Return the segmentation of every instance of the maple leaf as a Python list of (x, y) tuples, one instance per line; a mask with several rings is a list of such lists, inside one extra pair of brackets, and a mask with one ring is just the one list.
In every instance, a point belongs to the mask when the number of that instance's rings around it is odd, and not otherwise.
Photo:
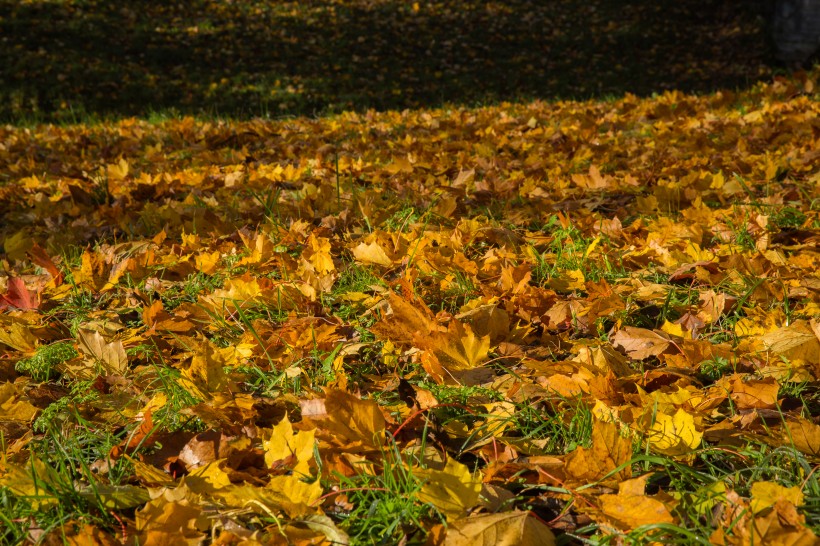
[(648, 440), (651, 449), (667, 455), (679, 456), (689, 454), (700, 445), (703, 435), (696, 427), (694, 417), (682, 409), (678, 409), (673, 415), (658, 412), (654, 417), (654, 421), (648, 431), (649, 435)]
[(475, 335), (471, 327), (458, 321), (452, 321), (446, 335), (439, 335), (431, 340), (432, 350), (436, 355), (444, 368), (450, 371), (460, 371), (473, 369), (486, 360), (490, 346), (490, 335), (479, 337)]
[(124, 374), (128, 368), (128, 359), (122, 341), (117, 340), (109, 342), (98, 332), (94, 330), (81, 329), (78, 334), (79, 337), (78, 342), (79, 347), (86, 355), (91, 357), (96, 362), (102, 366), (107, 373), (115, 374)]
[(442, 470), (414, 468), (412, 473), (424, 482), (418, 496), (421, 501), (431, 503), (446, 516), (448, 520), (454, 520), (461, 516), (470, 508), (477, 504), (481, 488), (481, 480), (474, 478), (467, 467), (449, 457), (446, 464)]
[(8, 285), (6, 294), (0, 296), (0, 309), (4, 309), (12, 308), (24, 310), (33, 310), (38, 308), (40, 304), (40, 294), (29, 290), (26, 286), (24, 281), (18, 277), (11, 277), (8, 281)]
[(662, 502), (647, 495), (629, 493), (621, 489), (617, 495), (608, 494), (600, 495), (601, 510), (607, 520), (612, 521), (620, 528), (626, 530), (634, 529), (643, 525), (662, 524), (671, 524), (676, 522), (668, 507)]
[(548, 527), (531, 516), (527, 511), (511, 511), (494, 514), (485, 514), (454, 521), (448, 524), (444, 543), (448, 546), (469, 546), (474, 545), (491, 546), (553, 546), (556, 538)]
[(642, 360), (662, 354), (672, 345), (670, 340), (650, 330), (628, 326), (623, 329), (618, 331), (611, 339), (614, 346), (624, 349), (630, 357), (635, 359)]
[(274, 427), (269, 438), (263, 441), (263, 447), (265, 451), (265, 463), (269, 468), (278, 462), (286, 460), (292, 457), (297, 463), (291, 467), (296, 474), (309, 475), (309, 469), (314, 458), (315, 430), (295, 432), (286, 415), (283, 420)]
[[(630, 439), (621, 435), (616, 424), (596, 420), (593, 425), (592, 436), (592, 444), (590, 448), (578, 447), (567, 456), (565, 464), (565, 470), (568, 476), (579, 483), (584, 484), (598, 481), (603, 479), (625, 464), (632, 456), (632, 443)], [(609, 476), (608, 481), (618, 482), (630, 477), (631, 473), (628, 466)]]

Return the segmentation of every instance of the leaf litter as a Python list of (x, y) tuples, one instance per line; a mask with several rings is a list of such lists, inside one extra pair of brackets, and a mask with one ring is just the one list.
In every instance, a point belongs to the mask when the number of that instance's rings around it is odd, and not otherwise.
[(377, 113), (346, 113), (319, 119), (230, 122), (182, 118), (153, 123), (132, 119), (107, 124), (0, 128), (0, 160), (8, 177), (0, 188), (2, 258), (0, 284), (0, 410), (3, 540), (108, 544), (547, 544), (585, 541), (740, 544), (814, 544), (820, 524), (820, 485), (815, 472), (820, 456), (820, 313), (817, 107), (811, 75), (697, 97), (675, 92), (603, 102), (558, 102)]

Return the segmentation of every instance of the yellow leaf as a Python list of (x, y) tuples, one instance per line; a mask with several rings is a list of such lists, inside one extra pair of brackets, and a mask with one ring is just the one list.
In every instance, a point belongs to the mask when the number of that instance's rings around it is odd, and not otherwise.
[(444, 367), (452, 371), (468, 370), (476, 367), (486, 360), (490, 347), (490, 336), (477, 337), (470, 326), (455, 320), (450, 323), (449, 331), (447, 336), (439, 336), (434, 351)]
[(768, 350), (775, 355), (784, 357), (790, 360), (795, 359), (802, 359), (806, 361), (816, 362), (820, 360), (820, 341), (813, 331), (809, 324), (802, 320), (797, 320), (790, 324), (765, 335), (760, 338)]
[(0, 385), (0, 419), (14, 421), (19, 421), (30, 422), (40, 410), (22, 398), (22, 393), (14, 383), (6, 382)]
[(644, 495), (622, 494), (617, 495), (605, 494), (599, 497), (602, 512), (608, 518), (615, 521), (618, 526), (625, 530), (633, 529), (642, 525), (657, 524), (670, 524), (675, 522), (674, 518), (665, 504), (656, 499)]
[(777, 405), (777, 397), (779, 389), (779, 384), (772, 376), (765, 379), (744, 381), (738, 376), (732, 384), (731, 400), (736, 404), (739, 409), (774, 409)]
[(197, 469), (182, 480), (192, 492), (208, 496), (218, 500), (232, 508), (248, 508), (260, 513), (266, 513), (270, 511), (284, 511), (291, 517), (298, 517), (317, 510), (312, 505), (322, 496), (322, 489), (318, 479), (309, 483), (304, 481), (295, 475), (274, 475), (266, 487), (259, 487), (248, 485), (233, 485), (225, 471), (220, 468), (222, 461), (215, 461)]
[(26, 353), (33, 353), (37, 346), (37, 338), (30, 330), (26, 323), (18, 318), (5, 315), (0, 315), (0, 342), (16, 350)]
[(312, 423), (327, 433), (326, 439), (341, 444), (347, 447), (362, 446), (377, 448), (382, 446), (385, 427), (385, 419), (378, 404), (373, 400), (363, 400), (350, 393), (336, 389), (327, 389), (325, 399), (306, 400), (301, 402), (303, 422)]
[(670, 322), (665, 320), (663, 325), (661, 326), (661, 330), (671, 335), (683, 338), (691, 338), (688, 332), (683, 330), (682, 326), (679, 324)]
[(773, 482), (764, 481), (753, 482), (750, 489), (751, 497), (751, 509), (755, 514), (772, 506), (779, 501), (787, 501), (796, 506), (801, 506), (804, 502), (804, 497), (800, 487), (796, 486), (788, 488)]
[(221, 255), (219, 251), (215, 251), (211, 253), (204, 252), (199, 254), (195, 257), (195, 264), (198, 271), (207, 274), (211, 274), (215, 272)]
[(188, 493), (185, 487), (174, 490), (166, 490), (160, 495), (153, 499), (135, 513), (135, 521), (137, 532), (142, 535), (139, 544), (155, 546), (177, 544), (200, 544), (204, 536), (204, 531), (208, 529), (210, 525), (208, 518), (198, 506), (191, 505), (190, 500), (182, 495)]
[(668, 349), (671, 344), (669, 340), (653, 331), (641, 328), (627, 326), (617, 332), (612, 338), (612, 344), (617, 348), (619, 347), (626, 351), (631, 358), (642, 360), (654, 356), (658, 356)]
[(816, 457), (820, 457), (820, 427), (809, 420), (802, 418), (793, 418), (786, 421), (786, 425), (781, 434), (781, 440), (784, 445), (790, 445), (804, 453)]
[(615, 473), (613, 471), (627, 462), (632, 456), (632, 441), (628, 438), (622, 437), (616, 424), (594, 420), (592, 435), (592, 444), (590, 448), (578, 447), (566, 457), (565, 469), (569, 479), (584, 484), (598, 481), (609, 475), (607, 482), (618, 482), (631, 477), (631, 471), (628, 466)]
[(321, 275), (325, 275), (335, 270), (335, 266), (332, 257), (330, 239), (323, 237), (317, 237), (312, 233), (304, 245), (306, 245), (303, 254), (310, 262), (314, 267), (317, 273)]
[(581, 270), (575, 269), (577, 270), (566, 270), (561, 272), (560, 276), (550, 279), (547, 284), (551, 289), (561, 292), (570, 292), (585, 289), (585, 276)]
[(23, 466), (19, 466), (3, 462), (0, 466), (0, 486), (8, 488), (16, 497), (25, 498), (35, 510), (56, 505), (60, 501), (50, 493), (60, 486), (61, 479), (54, 470), (38, 459), (33, 458)]
[(450, 457), (442, 470), (416, 468), (412, 470), (416, 476), (425, 481), (419, 494), (419, 499), (423, 502), (432, 504), (450, 520), (456, 519), (477, 504), (482, 487), (481, 479), (476, 479), (470, 472), (467, 467)]
[(655, 451), (663, 454), (675, 456), (684, 455), (690, 453), (700, 445), (703, 433), (697, 431), (693, 416), (682, 409), (678, 409), (674, 415), (659, 413), (655, 415), (655, 420), (649, 431), (649, 437), (650, 447)]
[(293, 472), (305, 476), (309, 475), (310, 463), (314, 460), (315, 438), (315, 430), (294, 432), (291, 423), (286, 415), (272, 430), (271, 437), (263, 441), (263, 448), (265, 452), (265, 463), (269, 468), (278, 461), (285, 460), (291, 457), (295, 457), (296, 463), (292, 465)]
[(373, 264), (387, 267), (391, 266), (393, 262), (388, 256), (385, 251), (377, 242), (374, 241), (368, 244), (362, 243), (352, 249), (352, 254), (357, 261), (364, 264)]
[(115, 164), (107, 164), (107, 175), (110, 181), (121, 181), (126, 178), (129, 172), (129, 166), (127, 162), (124, 158), (121, 158), (119, 162)]
[(114, 485), (102, 483), (96, 483), (92, 486), (88, 486), (78, 491), (81, 496), (91, 502), (101, 501), (102, 505), (111, 510), (123, 510), (135, 507), (141, 505), (150, 500), (149, 491), (143, 488), (131, 485)]
[(588, 258), (591, 253), (593, 252), (600, 242), (602, 237), (598, 236), (588, 245), (588, 246), (584, 253), (584, 259)]
[(25, 233), (22, 229), (15, 234), (5, 238), (3, 242), (3, 250), (8, 257), (14, 260), (23, 260), (26, 258), (26, 254), (34, 245), (34, 240)]
[(235, 364), (234, 359), (235, 354), (233, 348), (220, 349), (206, 340), (200, 346), (197, 353), (193, 356), (190, 366), (182, 372), (184, 377), (188, 378), (200, 390), (202, 395), (206, 397), (211, 394), (221, 392), (228, 388), (230, 382), (223, 368), (229, 365)]

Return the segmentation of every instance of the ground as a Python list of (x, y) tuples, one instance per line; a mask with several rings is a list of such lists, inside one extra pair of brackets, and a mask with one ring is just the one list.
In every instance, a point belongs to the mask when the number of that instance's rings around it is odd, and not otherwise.
[[(706, 26), (711, 13), (738, 20), (694, 41), (689, 65), (648, 63), (640, 78), (609, 77), (595, 55), (630, 32), (628, 25), (595, 35), (576, 63), (559, 56), (523, 77), (522, 96), (506, 96), (504, 75), (523, 70), (519, 59), (484, 50), (467, 21), (499, 24), (497, 39), (517, 40), (504, 24), (582, 16), (596, 24), (674, 8), (597, 3), (589, 14), (570, 1), (540, 11), (526, 2), (466, 4), (462, 11), (424, 2), (194, 3), (189, 13), (157, 3), (139, 14), (106, 2), (1, 3), (4, 29), (29, 22), (64, 37), (62, 47), (25, 45), (34, 33), (16, 34), (20, 63), (1, 87), (8, 124), (0, 128), (0, 515), (0, 542), (59, 544), (482, 544), (644, 544), (814, 544), (820, 527), (820, 389), (820, 215), (817, 72), (775, 75), (764, 46), (742, 42), (764, 31), (756, 11), (678, 8)], [(204, 74), (226, 60), (258, 52), (266, 63), (288, 57), (273, 45), (290, 36), (305, 66), (280, 65), (306, 85), (271, 102), (288, 117), (241, 111), (249, 84), (260, 73), (250, 66), (211, 95)], [(422, 33), (447, 22), (453, 30), (452, 49), (473, 47), (482, 62), (495, 58), (497, 71), (485, 80), (467, 64), (441, 83), (428, 69), (451, 58), (432, 55), (421, 63), (375, 46), (414, 31)], [(69, 31), (103, 34), (92, 42), (91, 73), (140, 42), (165, 47), (117, 72), (84, 79)], [(331, 78), (323, 64), (329, 46), (360, 35), (375, 58), (345, 58)], [(743, 45), (736, 65), (692, 72), (724, 57), (701, 53), (712, 43)], [(58, 73), (38, 79), (23, 76), (39, 55)], [(180, 66), (180, 80), (151, 79), (155, 67)], [(370, 85), (361, 71), (384, 67), (384, 79)], [(672, 29), (657, 47), (664, 50), (683, 31)], [(549, 94), (531, 78), (556, 79)]]

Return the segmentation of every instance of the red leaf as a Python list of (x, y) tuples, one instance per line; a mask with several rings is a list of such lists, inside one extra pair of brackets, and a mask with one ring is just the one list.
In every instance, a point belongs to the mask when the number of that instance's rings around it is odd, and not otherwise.
[(54, 278), (55, 286), (62, 284), (63, 278), (63, 274), (55, 264), (44, 249), (35, 243), (28, 251), (30, 257), (32, 262), (44, 269)]
[(38, 308), (40, 303), (39, 293), (29, 291), (23, 280), (17, 277), (13, 277), (9, 278), (7, 294), (0, 296), (0, 309), (13, 308), (24, 310), (32, 310)]

